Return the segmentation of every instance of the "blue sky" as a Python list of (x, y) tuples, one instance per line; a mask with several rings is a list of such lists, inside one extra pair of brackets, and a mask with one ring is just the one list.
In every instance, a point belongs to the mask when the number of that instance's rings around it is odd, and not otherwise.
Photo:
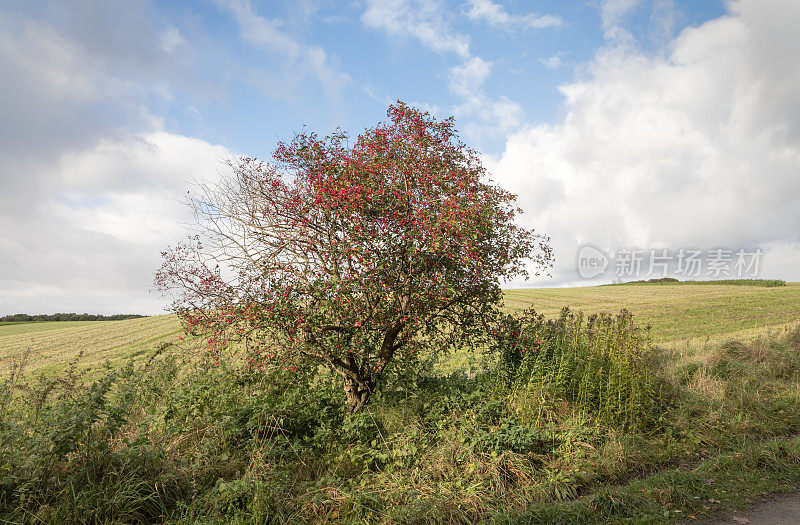
[(268, 2), (237, 0), (182, 2), (13, 1), (0, 5), (0, 70), (6, 80), (0, 88), (0, 184), (0, 313), (70, 311), (157, 313), (165, 303), (149, 292), (160, 249), (180, 238), (188, 216), (179, 201), (196, 179), (217, 177), (224, 159), (239, 154), (267, 158), (280, 139), (288, 139), (304, 125), (325, 134), (338, 126), (354, 133), (383, 119), (387, 105), (398, 98), (442, 117), (454, 115), (465, 142), (480, 150), (495, 180), (520, 195), (525, 224), (551, 235), (558, 260), (552, 278), (527, 285), (585, 285), (575, 271), (575, 254), (584, 242), (610, 253), (621, 248), (764, 248), (763, 275), (798, 280), (800, 131), (800, 74), (795, 66), (800, 40), (790, 21), (800, 19), (800, 3), (789, 0), (591, 0), (559, 1), (485, 0), (380, 0)]
[[(6, 20), (34, 20), (71, 36), (86, 52), (119, 62), (117, 75), (129, 81), (149, 84), (139, 102), (164, 122), (165, 130), (221, 144), (248, 154), (268, 155), (278, 138), (287, 138), (302, 125), (325, 131), (337, 126), (356, 131), (381, 119), (388, 103), (398, 99), (426, 105), (443, 115), (456, 113), (463, 125), (488, 123), (462, 106), (464, 101), (451, 87), (452, 70), (473, 58), (483, 60), (490, 71), (479, 89), (485, 92), (487, 102), (505, 100), (519, 111), (520, 122), (552, 122), (560, 116), (563, 97), (557, 88), (574, 78), (605, 42), (602, 3), (589, 1), (431, 2), (394, 2), (407, 5), (408, 13), (388, 2), (325, 2), (309, 0), (298, 2), (133, 2), (122, 10), (120, 3), (81, 2), (53, 3), (21, 2), (7, 11)], [(698, 25), (724, 13), (724, 4), (717, 0), (684, 2), (633, 3), (619, 20), (642, 48), (657, 53), (665, 41), (687, 25)], [(181, 65), (177, 71), (165, 71), (173, 65), (167, 60), (148, 70), (146, 62), (151, 57), (136, 46), (148, 38)], [(486, 153), (500, 153), (505, 143), (501, 134), (473, 132), (472, 143)], [(316, 73), (304, 55), (310, 48), (325, 53), (325, 73)], [(490, 6), (512, 21), (494, 22), (477, 8)], [(525, 20), (532, 15), (543, 20), (542, 27), (526, 27)], [(425, 26), (435, 32), (435, 38), (421, 37), (415, 26)], [(456, 43), (467, 48), (467, 56), (447, 46)]]
[[(381, 20), (382, 12), (371, 18), (369, 2), (254, 2), (250, 4), (185, 2), (152, 7), (152, 20), (159, 20), (163, 31), (172, 31), (194, 50), (194, 76), (208, 88), (195, 91), (187, 87), (173, 100), (151, 100), (170, 131), (199, 137), (251, 154), (268, 155), (278, 138), (287, 138), (302, 125), (325, 131), (337, 126), (357, 131), (381, 118), (388, 103), (398, 99), (426, 105), (442, 115), (456, 114), (465, 125), (469, 120), (480, 126), (487, 123), (465, 109), (458, 111), (464, 100), (451, 87), (451, 70), (467, 61), (465, 56), (447, 46), (451, 41), (468, 47), (469, 56), (485, 61), (490, 72), (481, 87), (489, 101), (506, 100), (519, 111), (520, 121), (552, 122), (560, 116), (563, 99), (558, 86), (571, 80), (604, 43), (603, 6), (596, 2), (511, 2), (493, 5), (512, 20), (525, 20), (526, 16), (550, 17), (541, 28), (521, 24), (501, 27), (482, 14), (469, 15), (475, 7), (491, 3), (435, 2), (410, 3), (409, 11), (431, 9), (429, 19), (401, 15)], [(635, 5), (620, 18), (642, 48), (658, 53), (663, 42), (687, 25), (698, 25), (725, 12), (722, 1), (706, 0), (658, 8), (659, 3)], [(257, 30), (276, 30), (301, 47), (323, 50), (330, 73), (339, 77), (337, 83), (314, 72), (287, 51), (247, 33), (246, 22), (237, 19), (235, 9), (243, 10)], [(500, 154), (505, 141), (501, 133), (472, 133), (471, 143), (487, 153)], [(427, 24), (437, 33), (435, 42), (415, 34), (414, 26)], [(669, 34), (662, 33), (661, 24), (669, 24)], [(398, 14), (393, 5), (386, 14)], [(398, 26), (396, 31), (386, 30), (389, 25)]]

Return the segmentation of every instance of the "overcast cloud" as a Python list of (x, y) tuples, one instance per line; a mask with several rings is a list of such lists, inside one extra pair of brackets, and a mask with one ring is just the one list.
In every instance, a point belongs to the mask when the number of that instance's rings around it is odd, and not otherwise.
[(10, 11), (0, 14), (0, 70), (4, 79), (0, 86), (0, 186), (0, 314), (68, 311), (157, 313), (161, 308), (149, 291), (160, 250), (182, 234), (180, 226), (188, 220), (180, 201), (190, 181), (203, 173), (213, 173), (230, 151), (205, 141), (164, 132), (162, 120), (146, 108), (180, 91), (199, 89), (187, 71), (194, 58), (174, 28), (153, 26), (142, 4), (122, 3), (114, 5), (93, 3), (85, 9), (50, 9), (48, 21)]

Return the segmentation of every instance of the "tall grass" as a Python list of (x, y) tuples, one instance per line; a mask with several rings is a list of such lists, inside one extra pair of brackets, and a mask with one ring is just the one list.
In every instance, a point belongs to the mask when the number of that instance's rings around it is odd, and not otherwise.
[(168, 515), (178, 500), (190, 491), (184, 479), (165, 462), (165, 451), (140, 435), (132, 432), (128, 425), (136, 414), (132, 407), (139, 394), (139, 381), (132, 366), (117, 370), (107, 369), (103, 377), (89, 384), (84, 383), (82, 375), (74, 363), (59, 377), (26, 379), (23, 360), (16, 364), (0, 386), (0, 517), (10, 523), (150, 523)]
[(625, 310), (614, 316), (605, 313), (590, 315), (576, 314), (565, 308), (558, 319), (547, 320), (533, 310), (526, 310), (519, 314), (506, 316), (497, 333), (497, 345), (502, 373), (516, 390), (543, 391), (548, 395), (571, 402), (603, 424), (629, 428), (645, 426), (653, 421), (658, 411), (658, 390), (644, 359), (649, 343), (647, 336), (634, 322), (631, 313)]

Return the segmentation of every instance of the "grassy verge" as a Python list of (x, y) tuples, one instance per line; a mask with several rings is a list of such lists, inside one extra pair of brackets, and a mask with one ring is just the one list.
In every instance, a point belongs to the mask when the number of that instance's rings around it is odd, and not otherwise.
[(297, 375), (254, 372), (235, 360), (187, 366), (180, 359), (185, 349), (170, 347), (124, 366), (110, 365), (95, 381), (87, 381), (73, 365), (62, 376), (34, 378), (18, 369), (0, 387), (0, 518), (12, 522), (82, 523), (87, 522), (252, 523), (272, 522), (417, 523), (606, 523), (687, 521), (744, 502), (764, 491), (787, 489), (800, 478), (798, 433), (800, 429), (800, 330), (793, 328), (741, 342), (708, 343), (686, 352), (673, 348), (645, 348), (629, 321), (567, 318), (554, 325), (530, 317), (525, 323), (509, 326), (495, 366), (475, 375), (417, 376), (415, 380), (383, 391), (363, 413), (346, 415), (336, 379), (310, 368)]
[(760, 496), (773, 493), (795, 491), (800, 483), (800, 437), (775, 439), (744, 444), (730, 452), (702, 461), (692, 468), (670, 469), (621, 486), (603, 488), (589, 496), (573, 501), (534, 505), (521, 515), (508, 518), (508, 522), (519, 523), (599, 524), (612, 523), (685, 523), (717, 515), (724, 510), (740, 509), (754, 503)]

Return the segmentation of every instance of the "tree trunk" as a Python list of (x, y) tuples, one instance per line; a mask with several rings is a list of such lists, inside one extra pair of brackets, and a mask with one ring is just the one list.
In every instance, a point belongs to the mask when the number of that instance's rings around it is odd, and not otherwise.
[(346, 395), (346, 400), (351, 413), (356, 412), (368, 403), (374, 387), (374, 381), (367, 379), (356, 380), (349, 376), (344, 375), (344, 387)]

